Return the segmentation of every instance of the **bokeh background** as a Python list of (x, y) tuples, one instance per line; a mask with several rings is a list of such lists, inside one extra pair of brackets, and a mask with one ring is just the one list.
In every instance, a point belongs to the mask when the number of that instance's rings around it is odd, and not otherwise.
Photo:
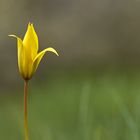
[(49, 53), (44, 57), (36, 73), (30, 82), (29, 93), (29, 122), (30, 140), (140, 140), (140, 0), (0, 0), (0, 140), (24, 140), (23, 125), (23, 81), (18, 71), (17, 62), (17, 53), (16, 40), (9, 38), (8, 34), (15, 34), (23, 38), (29, 22), (33, 22), (37, 33), (39, 37), (40, 46), (40, 50), (50, 46), (55, 48), (59, 53), (59, 57)]

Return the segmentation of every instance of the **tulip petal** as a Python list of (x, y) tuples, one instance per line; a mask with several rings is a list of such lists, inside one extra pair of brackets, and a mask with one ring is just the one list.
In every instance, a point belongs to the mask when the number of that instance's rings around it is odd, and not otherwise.
[(24, 59), (25, 54), (24, 56), (24, 50), (23, 43), (21, 39), (15, 35), (10, 35), (8, 36), (13, 37), (17, 39), (18, 53), (18, 64), (20, 73), (23, 74), (23, 73), (24, 62), (25, 64)]
[(45, 49), (39, 53), (37, 55), (33, 61), (33, 72), (35, 72), (39, 64), (45, 53), (49, 51), (49, 52), (53, 52), (54, 53), (58, 56), (59, 56), (55, 49), (51, 48), (47, 48)]
[(33, 26), (34, 25), (29, 23), (28, 26), (26, 33), (23, 40), (23, 43), (26, 49), (25, 48), (26, 52), (27, 54), (28, 52), (28, 57), (29, 55), (32, 60), (33, 60), (37, 54), (38, 50), (38, 37)]

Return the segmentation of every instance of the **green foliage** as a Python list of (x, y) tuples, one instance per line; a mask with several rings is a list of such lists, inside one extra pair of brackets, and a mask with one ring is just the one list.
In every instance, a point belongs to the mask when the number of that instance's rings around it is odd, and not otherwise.
[[(140, 140), (140, 131), (139, 127), (140, 121), (140, 86), (140, 74), (138, 73), (120, 72), (112, 73), (108, 72), (104, 73), (88, 72), (73, 72), (75, 73), (59, 74), (48, 78), (47, 81), (42, 84), (31, 84), (29, 92), (29, 118), (30, 140)], [(18, 90), (16, 95), (11, 97), (11, 94), (1, 95), (0, 99), (1, 101), (0, 110), (0, 139), (7, 140), (23, 140), (23, 98), (22, 91)]]

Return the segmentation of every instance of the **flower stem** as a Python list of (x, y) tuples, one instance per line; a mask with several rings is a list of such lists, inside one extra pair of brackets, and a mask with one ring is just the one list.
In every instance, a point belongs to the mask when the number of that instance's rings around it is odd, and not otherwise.
[(28, 110), (27, 103), (28, 99), (27, 101), (28, 97), (27, 99), (28, 95), (28, 82), (26, 79), (24, 82), (24, 130), (25, 136), (25, 140), (29, 140), (28, 135), (28, 113), (27, 108)]

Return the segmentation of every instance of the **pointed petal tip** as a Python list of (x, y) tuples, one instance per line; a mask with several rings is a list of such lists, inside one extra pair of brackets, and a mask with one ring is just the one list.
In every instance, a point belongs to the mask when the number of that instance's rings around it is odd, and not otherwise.
[(34, 24), (32, 22), (30, 26), (32, 30), (32, 31), (36, 33), (34, 28)]
[(26, 29), (33, 29), (34, 31), (34, 28), (33, 23), (29, 22), (28, 24), (28, 28)]
[(59, 56), (59, 55), (56, 51), (56, 55)]
[(31, 27), (31, 22), (29, 22), (28, 25), (28, 29), (32, 28)]
[(28, 26), (32, 27), (30, 26), (33, 26), (33, 24), (34, 23), (30, 22), (29, 21)]
[(19, 37), (15, 35), (7, 35), (10, 37), (15, 38), (19, 41), (22, 42), (22, 39)]
[(7, 36), (17, 38), (19, 38), (15, 35), (11, 35), (13, 34)]
[(34, 31), (35, 30), (32, 22), (31, 27)]
[(48, 48), (47, 49), (47, 50), (52, 52), (56, 54), (58, 57), (59, 55), (55, 49), (51, 47), (50, 47)]
[(10, 37), (14, 37), (14, 35), (10, 35), (12, 34), (8, 35)]

